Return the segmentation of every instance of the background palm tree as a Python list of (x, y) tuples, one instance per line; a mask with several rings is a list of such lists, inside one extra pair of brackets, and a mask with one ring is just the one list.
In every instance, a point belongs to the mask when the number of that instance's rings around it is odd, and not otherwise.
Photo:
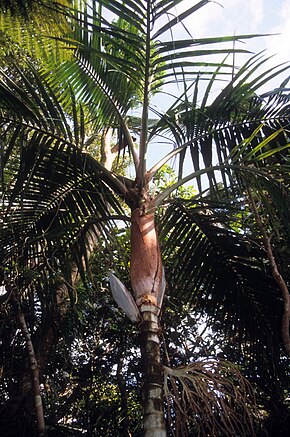
[[(147, 1), (126, 5), (119, 1), (94, 3), (69, 11), (69, 20), (74, 32), (61, 41), (70, 46), (74, 56), (56, 66), (54, 57), (37, 69), (30, 60), (20, 69), (12, 57), (3, 70), (0, 84), (2, 147), (2, 226), (0, 238), (3, 251), (1, 258), (2, 272), (20, 293), (30, 293), (43, 309), (49, 301), (51, 289), (42, 285), (54, 284), (54, 297), (63, 285), (72, 302), (77, 301), (72, 271), (77, 266), (84, 280), (84, 266), (92, 249), (103, 236), (108, 244), (112, 242), (114, 223), (125, 218), (131, 223), (131, 247), (130, 278), (132, 295), (112, 276), (113, 291), (116, 299), (132, 318), (140, 323), (144, 387), (144, 433), (165, 435), (162, 370), (160, 359), (159, 326), (165, 284), (161, 254), (170, 266), (168, 289), (184, 303), (196, 301), (228, 326), (239, 326), (240, 341), (251, 339), (251, 354), (265, 359), (265, 340), (269, 343), (266, 356), (268, 362), (277, 358), (280, 341), (278, 324), (281, 316), (282, 300), (261, 259), (263, 251), (245, 237), (244, 222), (255, 235), (248, 191), (259, 206), (260, 215), (268, 217), (267, 228), (279, 237), (288, 238), (288, 94), (285, 81), (279, 88), (261, 96), (256, 91), (276, 74), (286, 71), (285, 65), (253, 76), (266, 60), (257, 55), (251, 58), (235, 73), (229, 62), (204, 61), (202, 57), (243, 51), (229, 47), (216, 49), (216, 43), (230, 43), (242, 37), (191, 39), (179, 41), (167, 40), (165, 35), (181, 21), (210, 2), (202, 0), (180, 15), (160, 24), (161, 20), (180, 2)], [(98, 135), (104, 136), (109, 127), (114, 131), (120, 160), (128, 152), (135, 170), (133, 179), (109, 170), (91, 152)], [(180, 79), (184, 80), (184, 92), (169, 109), (155, 120), (149, 118), (150, 96), (160, 90), (161, 86)], [(173, 157), (179, 158), (178, 182), (155, 193), (152, 184), (161, 167)], [(148, 170), (146, 160), (149, 145), (156, 135), (165, 136), (173, 146), (173, 150)], [(170, 199), (171, 193), (192, 178), (197, 178), (200, 194), (190, 201)], [(210, 102), (210, 93), (220, 74), (229, 77), (228, 84), (214, 101)], [(184, 176), (183, 168), (190, 150), (194, 172)], [(129, 109), (141, 102), (141, 118), (130, 118)], [(160, 240), (156, 233), (155, 214), (159, 206), (163, 215), (160, 221)], [(209, 78), (200, 105), (198, 101), (201, 78)], [(210, 191), (205, 196), (201, 175), (208, 175)], [(211, 254), (226, 253), (224, 262)], [(7, 288), (2, 300), (10, 301)], [(269, 313), (269, 301), (277, 310)], [(110, 22), (107, 13), (113, 14), (117, 18)], [(269, 341), (269, 332), (273, 332), (273, 342)], [(263, 329), (256, 331), (257, 321)], [(237, 213), (236, 204), (242, 209)]]

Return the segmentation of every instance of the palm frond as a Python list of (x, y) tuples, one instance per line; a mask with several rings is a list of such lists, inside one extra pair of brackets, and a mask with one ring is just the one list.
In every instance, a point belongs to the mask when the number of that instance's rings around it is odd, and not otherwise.
[(169, 299), (176, 299), (190, 305), (210, 318), (213, 325), (223, 329), (232, 340), (255, 359), (256, 363), (261, 363), (261, 372), (266, 374), (263, 369), (266, 360), (271, 369), (278, 365), (281, 341), (280, 334), (280, 327), (283, 303), (278, 289), (272, 277), (262, 244), (246, 231), (246, 224), (250, 216), (242, 200), (225, 200), (221, 203), (204, 199), (200, 204), (194, 201), (187, 202), (180, 200), (172, 201), (166, 209), (159, 225), (169, 287)]
[(126, 190), (126, 182), (119, 180), (84, 150), (84, 113), (78, 105), (71, 89), (71, 116), (64, 111), (57, 97), (32, 68), (30, 79), (16, 69), (22, 82), (22, 89), (4, 73), (0, 87), (0, 91), (5, 98), (1, 101), (1, 197), (2, 201), (1, 214), (2, 223), (0, 237), (2, 250), (1, 255), (2, 268), (11, 266), (22, 257), (22, 264), (32, 269), (47, 268), (50, 258), (59, 259), (65, 248), (75, 248), (74, 252), (80, 266), (90, 246), (90, 232), (100, 235), (110, 233), (109, 229), (117, 218), (123, 217), (123, 212), (117, 196), (124, 197)]
[[(119, 0), (87, 3), (79, 10), (73, 10), (73, 31), (64, 42), (75, 48), (76, 59), (62, 64), (55, 71), (55, 75), (52, 75), (53, 65), (47, 65), (46, 69), (53, 87), (61, 85), (58, 92), (62, 94), (64, 103), (69, 100), (68, 81), (83, 104), (88, 106), (92, 112), (92, 117), (99, 122), (102, 118), (107, 123), (118, 125), (122, 117), (135, 102), (143, 106), (140, 143), (140, 159), (137, 171), (137, 185), (142, 186), (146, 169), (146, 156), (148, 144), (147, 125), (149, 98), (150, 94), (158, 92), (163, 84), (179, 81), (180, 77), (191, 78), (195, 74), (205, 75), (213, 73), (221, 64), (219, 60), (215, 61), (220, 55), (248, 51), (232, 47), (231, 42), (254, 37), (258, 35), (244, 35), (196, 39), (172, 40), (172, 32), (181, 19), (189, 16), (210, 2), (201, 0), (178, 15), (175, 11), (175, 6), (182, 3), (169, 0), (156, 3), (155, 1), (124, 2)], [(231, 74), (232, 66), (224, 63), (219, 74)], [(133, 148), (129, 133), (127, 139), (132, 153)], [(112, 15), (117, 18), (109, 21), (108, 16)], [(168, 21), (165, 25), (163, 17), (167, 17)], [(209, 61), (212, 56), (216, 57)]]
[[(193, 96), (193, 103), (185, 96), (182, 102), (178, 101), (177, 106), (162, 116), (159, 122), (153, 127), (151, 135), (170, 134), (175, 145), (175, 150), (166, 156), (148, 172), (149, 177), (153, 176), (158, 169), (169, 159), (175, 156), (180, 157), (179, 176), (181, 183), (187, 178), (182, 179), (184, 168), (184, 161), (186, 150), (190, 152), (199, 190), (203, 191), (199, 171), (208, 168), (207, 176), (208, 182), (212, 188), (217, 186), (219, 180), (223, 181), (224, 186), (233, 187), (232, 182), (234, 174), (226, 169), (220, 171), (220, 177), (216, 179), (211, 167), (225, 164), (254, 166), (258, 168), (266, 168), (279, 160), (281, 164), (287, 162), (289, 146), (289, 123), (290, 119), (289, 104), (289, 92), (284, 88), (279, 88), (270, 95), (264, 94), (260, 97), (255, 92), (261, 78), (265, 80), (273, 75), (272, 69), (250, 80), (250, 76), (256, 70), (255, 65), (262, 63), (256, 56), (243, 67), (212, 103), (207, 103), (215, 74), (209, 84), (200, 107), (196, 105), (197, 98)], [(289, 67), (282, 65), (275, 70), (277, 74), (285, 72)]]
[(52, 33), (56, 36), (63, 36), (67, 34), (70, 29), (69, 21), (64, 13), (72, 2), (68, 0), (61, 0), (57, 2), (28, 0), (24, 1), (5, 1), (0, 3), (0, 36), (3, 41), (3, 48), (6, 54), (10, 55), (13, 51), (19, 54), (25, 54), (30, 57), (37, 59), (38, 63), (45, 62), (52, 59), (56, 62), (61, 62), (67, 59), (71, 56), (69, 52), (64, 50), (64, 43), (47, 38), (47, 35)]

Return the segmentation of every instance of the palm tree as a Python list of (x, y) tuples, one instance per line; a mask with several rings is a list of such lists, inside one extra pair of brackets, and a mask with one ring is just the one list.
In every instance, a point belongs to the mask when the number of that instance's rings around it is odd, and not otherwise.
[[(130, 210), (131, 248), (130, 272), (132, 295), (112, 272), (110, 281), (115, 299), (140, 329), (143, 378), (144, 435), (166, 435), (163, 401), (163, 368), (160, 359), (160, 319), (166, 284), (160, 245), (154, 214), (178, 187), (196, 177), (200, 193), (196, 200), (207, 210), (201, 176), (207, 175), (212, 199), (221, 200), (221, 183), (226, 195), (246, 199), (250, 197), (263, 206), (259, 214), (275, 209), (275, 217), (270, 215), (269, 225), (274, 229), (277, 222), (287, 233), (288, 171), (288, 149), (289, 99), (285, 82), (279, 88), (261, 96), (256, 91), (273, 77), (287, 69), (284, 65), (254, 76), (257, 68), (263, 66), (266, 60), (260, 56), (251, 57), (238, 71), (229, 61), (217, 62), (215, 56), (243, 52), (235, 48), (216, 48), (216, 44), (230, 44), (246, 36), (177, 40), (167, 37), (177, 24), (210, 2), (202, 0), (178, 15), (172, 12), (183, 2), (149, 0), (130, 3), (117, 0), (87, 3), (78, 11), (72, 8), (68, 18), (74, 29), (73, 34), (61, 39), (75, 55), (59, 65), (49, 60), (39, 73), (30, 61), (20, 70), (14, 60), (3, 70), (0, 85), (1, 105), (2, 189), (3, 203), (1, 219), (2, 275), (7, 277), (6, 265), (15, 288), (22, 290), (41, 282), (41, 273), (46, 271), (48, 275), (58, 270), (64, 253), (82, 268), (92, 241), (104, 234), (110, 242), (112, 221), (125, 219), (124, 202)], [(195, 251), (191, 251), (192, 232), (182, 232), (184, 207), (181, 199), (179, 204), (171, 207), (172, 216), (165, 215), (162, 232), (175, 260), (175, 282), (184, 282), (183, 261), (196, 275), (196, 283), (190, 285), (185, 297), (200, 287), (208, 290), (208, 297), (214, 288), (221, 289), (218, 263), (209, 264), (209, 248), (200, 232), (196, 237)], [(130, 155), (136, 175), (130, 179), (110, 170), (88, 152), (99, 135), (106, 133), (109, 127), (116, 132), (119, 160), (124, 152)], [(163, 115), (150, 107), (150, 96), (160, 91), (163, 86), (175, 82), (184, 83), (184, 92)], [(152, 183), (159, 170), (173, 157), (179, 159), (178, 181), (158, 194), (152, 190)], [(156, 136), (165, 136), (174, 148), (148, 170), (147, 164), (148, 147)], [(250, 253), (235, 260), (246, 276), (261, 270), (261, 264), (254, 261)], [(220, 77), (228, 78), (228, 83), (213, 102), (209, 101), (211, 90)], [(194, 171), (184, 176), (184, 164), (187, 160), (187, 150), (191, 154)], [(130, 107), (140, 101), (140, 117), (130, 117)], [(264, 321), (265, 311), (252, 305), (251, 310)], [(199, 105), (199, 90), (204, 79), (209, 79)], [(173, 250), (177, 238), (183, 237), (181, 251)], [(283, 337), (285, 349), (289, 352), (289, 333)], [(289, 327), (289, 310), (285, 304), (284, 319)], [(159, 119), (151, 119), (151, 109)], [(251, 294), (255, 302), (257, 290)]]

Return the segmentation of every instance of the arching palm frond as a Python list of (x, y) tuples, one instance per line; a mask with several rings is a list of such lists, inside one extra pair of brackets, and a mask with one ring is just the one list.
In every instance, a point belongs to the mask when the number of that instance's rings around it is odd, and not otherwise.
[[(212, 77), (198, 102), (200, 83), (198, 78), (193, 85), (193, 95), (190, 101), (187, 91), (163, 116), (158, 123), (153, 127), (151, 135), (170, 134), (176, 150), (169, 154), (169, 158), (175, 156), (179, 156), (179, 177), (182, 181), (185, 163), (188, 159), (188, 153), (190, 152), (192, 164), (197, 176), (198, 189), (202, 191), (201, 177), (198, 171), (215, 166), (226, 166), (219, 169), (220, 173), (218, 181), (213, 171), (209, 170), (207, 174), (208, 182), (212, 188), (222, 181), (225, 187), (234, 187), (231, 183), (232, 177), (237, 178), (234, 170), (225, 165), (257, 167), (259, 169), (268, 169), (278, 158), (281, 164), (287, 163), (289, 144), (289, 125), (290, 117), (289, 96), (286, 79), (280, 87), (269, 93), (257, 94), (257, 91), (275, 76), (288, 71), (289, 65), (281, 65), (257, 75), (257, 68), (263, 66), (267, 60), (256, 55), (245, 63), (216, 97), (210, 102), (211, 91), (219, 84), (215, 73)], [(150, 174), (154, 173), (157, 169), (166, 159), (165, 157), (159, 164), (152, 168)]]
[[(280, 379), (286, 381), (285, 370), (280, 360), (280, 329), (283, 305), (279, 290), (272, 277), (268, 261), (261, 242), (253, 233), (251, 213), (248, 209), (246, 199), (229, 199), (222, 202), (213, 202), (208, 199), (202, 202), (196, 201), (173, 200), (167, 208), (159, 226), (164, 258), (166, 260), (169, 295), (168, 299), (185, 304), (209, 318), (211, 326), (218, 331), (226, 333), (229, 343), (233, 343), (237, 349), (241, 363), (251, 357), (264, 381), (279, 386), (280, 382), (273, 380), (269, 382), (269, 373), (281, 372)], [(255, 378), (255, 368), (250, 376)]]
[(2, 199), (1, 216), (2, 224), (0, 237), (2, 250), (2, 268), (10, 267), (21, 259), (22, 267), (38, 270), (48, 268), (48, 259), (60, 259), (65, 250), (72, 253), (73, 246), (80, 265), (83, 257), (90, 246), (90, 231), (96, 234), (109, 233), (110, 223), (123, 215), (117, 196), (124, 197), (126, 190), (124, 183), (111, 174), (96, 160), (86, 152), (86, 141), (91, 139), (84, 137), (84, 116), (80, 107), (74, 106), (71, 111), (73, 117), (64, 112), (54, 93), (40, 79), (37, 73), (31, 68), (29, 78), (15, 69), (15, 79), (17, 72), (22, 87), (3, 72), (3, 80), (0, 85), (1, 103), (1, 185)]

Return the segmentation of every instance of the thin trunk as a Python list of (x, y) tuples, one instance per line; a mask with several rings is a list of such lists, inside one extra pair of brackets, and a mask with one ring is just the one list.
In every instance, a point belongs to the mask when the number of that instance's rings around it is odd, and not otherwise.
[(160, 331), (158, 314), (159, 310), (154, 304), (149, 303), (145, 303), (140, 306), (140, 310), (142, 317), (142, 322), (140, 326), (141, 348), (141, 358), (143, 378), (143, 388), (142, 393), (144, 437), (166, 437), (166, 430), (164, 417), (163, 388), (163, 369), (160, 358)]
[(111, 141), (112, 135), (112, 129), (110, 128), (105, 128), (101, 138), (101, 162), (104, 166), (106, 169), (111, 170), (112, 168), (113, 162), (117, 154), (115, 151), (113, 154), (112, 149)]
[(151, 2), (148, 1), (147, 4), (146, 45), (145, 70), (144, 80), (143, 99), (143, 106), (141, 120), (141, 128), (139, 148), (140, 148), (140, 159), (139, 164), (137, 169), (136, 178), (137, 185), (139, 189), (143, 189), (145, 181), (144, 180), (144, 176), (146, 172), (146, 161), (148, 142), (148, 126), (149, 104), (149, 100), (151, 80), (151, 74), (152, 74), (150, 66), (152, 60), (151, 57), (151, 12), (152, 14), (151, 7), (152, 7)]
[(20, 328), (24, 336), (29, 360), (31, 376), (31, 381), (32, 391), (37, 422), (38, 436), (41, 437), (45, 436), (45, 425), (43, 408), (41, 395), (40, 390), (39, 375), (37, 362), (33, 345), (29, 331), (26, 322), (25, 318), (21, 310), (19, 302), (16, 314)]
[(28, 355), (32, 393), (37, 423), (38, 437), (43, 437), (46, 435), (45, 428), (44, 414), (41, 395), (40, 392), (39, 374), (37, 361), (34, 348), (24, 315), (21, 309), (19, 298), (19, 293), (15, 286), (12, 286), (11, 282), (9, 278), (5, 277), (5, 287), (9, 292), (11, 296), (11, 303), (14, 309), (16, 317), (18, 323), (25, 340), (25, 344)]
[(273, 252), (270, 238), (267, 233), (260, 216), (254, 199), (251, 193), (250, 189), (248, 189), (248, 193), (250, 201), (256, 220), (258, 226), (262, 235), (264, 248), (266, 252), (267, 257), (269, 261), (272, 275), (280, 290), (283, 300), (283, 313), (281, 325), (281, 330), (282, 342), (285, 350), (288, 355), (290, 355), (290, 335), (289, 331), (290, 319), (290, 297), (288, 288), (286, 283), (279, 271)]

